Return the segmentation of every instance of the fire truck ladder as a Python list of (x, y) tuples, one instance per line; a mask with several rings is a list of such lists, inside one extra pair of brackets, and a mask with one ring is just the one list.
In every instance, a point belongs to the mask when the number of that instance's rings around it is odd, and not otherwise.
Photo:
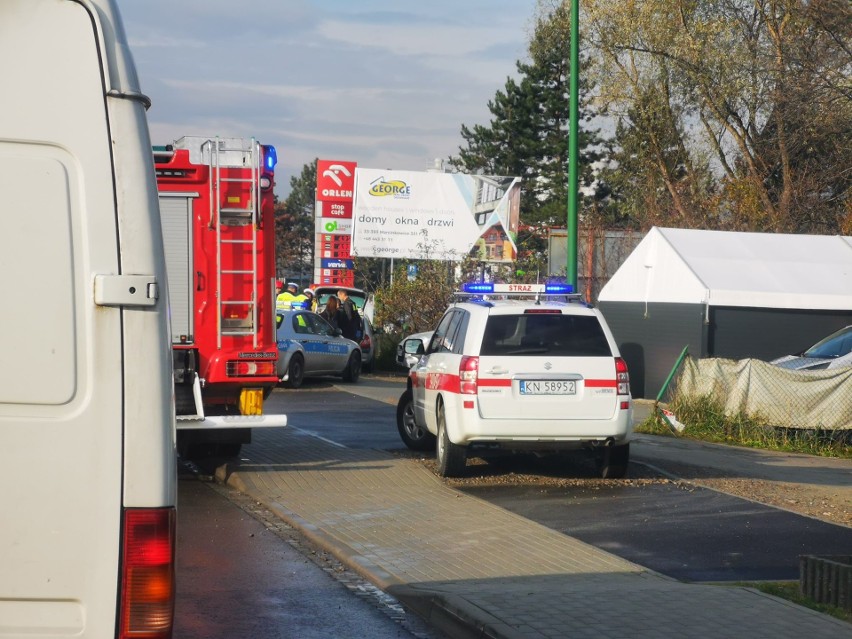
[[(254, 349), (258, 347), (258, 303), (259, 295), (257, 278), (258, 266), (258, 228), (260, 216), (260, 198), (259, 187), (261, 154), (259, 145), (253, 137), (247, 149), (245, 141), (231, 139), (225, 140), (217, 138), (204, 143), (210, 147), (209, 155), (211, 180), (210, 184), (211, 224), (215, 225), (216, 237), (217, 335), (217, 348), (221, 348), (223, 336), (252, 336)], [(251, 256), (251, 269), (222, 269), (222, 246), (239, 244), (248, 246)], [(223, 185), (234, 182), (247, 184), (250, 192), (248, 209), (223, 206)], [(229, 279), (235, 282), (250, 278), (250, 300), (222, 300), (222, 281)], [(233, 326), (223, 325), (223, 310), (225, 306), (238, 306), (249, 307), (249, 322)], [(250, 237), (246, 239), (222, 238), (222, 226), (250, 226)], [(223, 177), (222, 167), (250, 168), (250, 177)], [(238, 290), (247, 290), (244, 286)]]

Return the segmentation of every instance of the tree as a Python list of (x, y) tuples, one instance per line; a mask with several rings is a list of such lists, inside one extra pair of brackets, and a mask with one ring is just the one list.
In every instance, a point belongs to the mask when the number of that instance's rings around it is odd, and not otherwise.
[(382, 286), (375, 292), (375, 325), (381, 327), (384, 333), (401, 337), (405, 335), (434, 329), (447, 307), (454, 291), (458, 290), (453, 263), (439, 260), (419, 260), (416, 279), (409, 280), (405, 265), (398, 266), (392, 283)]
[(313, 256), (315, 233), (314, 217), (317, 159), (311, 163), (304, 165), (299, 176), (291, 176), (290, 180), (291, 192), (283, 204), (276, 207), (276, 269), (278, 273), (292, 278), (298, 275), (301, 280), (312, 280), (314, 264)]
[[(570, 54), (567, 5), (560, 5), (550, 11), (544, 11), (537, 20), (530, 46), (528, 62), (517, 61), (518, 80), (510, 79), (488, 104), (492, 117), (488, 125), (462, 126), (461, 133), (466, 146), (460, 147), (458, 156), (450, 158), (450, 165), (465, 172), (520, 176), (524, 180), (520, 211), (521, 224), (531, 226), (541, 224), (561, 224), (565, 221), (567, 197)], [(595, 182), (590, 166), (598, 157), (598, 137), (596, 131), (587, 126), (581, 130), (579, 138), (581, 178), (588, 187)], [(581, 74), (580, 119), (588, 124), (595, 114), (591, 106), (592, 94), (587, 74)]]
[(671, 225), (681, 227), (713, 227), (716, 221), (708, 218), (707, 202), (714, 196), (713, 177), (706, 161), (701, 161), (688, 146), (678, 105), (673, 104), (667, 75), (662, 75), (653, 84), (638, 88), (635, 100), (629, 105), (625, 114), (617, 118), (610, 166), (603, 171), (602, 177), (612, 189), (612, 196), (609, 201), (611, 226), (637, 226), (646, 228), (655, 225)]
[(852, 86), (849, 79), (852, 68), (852, 6), (845, 0), (644, 0), (584, 0), (586, 33), (598, 53), (595, 69), (603, 100), (615, 112), (640, 112), (648, 102), (648, 90), (668, 95), (668, 103), (675, 106), (669, 128), (682, 130), (693, 158), (706, 150), (712, 154), (720, 176), (717, 198), (677, 204), (676, 189), (667, 179), (666, 163), (656, 163), (657, 178), (664, 182), (679, 214), (729, 228), (759, 231), (836, 232), (849, 214), (850, 158), (852, 146)]

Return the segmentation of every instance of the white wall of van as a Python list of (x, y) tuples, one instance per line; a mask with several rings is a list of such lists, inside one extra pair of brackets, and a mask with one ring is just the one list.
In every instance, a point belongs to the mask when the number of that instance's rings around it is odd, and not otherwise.
[[(176, 487), (173, 396), (164, 257), (145, 105), (117, 11), (112, 0), (1, 0), (0, 5), (0, 211), (0, 361), (0, 465), (6, 482), (0, 496), (0, 636), (99, 637), (123, 636), (132, 628), (152, 630), (152, 637), (170, 637), (173, 600), (173, 534)], [(131, 571), (171, 589), (171, 594), (133, 616), (122, 615), (137, 592), (127, 585)], [(138, 565), (125, 540), (135, 532), (138, 544), (153, 540), (166, 552), (152, 564)]]

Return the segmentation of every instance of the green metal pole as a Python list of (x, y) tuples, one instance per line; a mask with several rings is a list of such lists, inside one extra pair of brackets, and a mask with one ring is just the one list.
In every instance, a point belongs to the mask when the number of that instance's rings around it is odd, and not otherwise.
[(573, 285), (575, 292), (577, 288), (578, 246), (578, 163), (579, 143), (578, 139), (579, 99), (579, 0), (572, 0), (570, 37), (569, 128), (569, 167), (568, 190), (567, 233), (567, 250), (566, 283)]

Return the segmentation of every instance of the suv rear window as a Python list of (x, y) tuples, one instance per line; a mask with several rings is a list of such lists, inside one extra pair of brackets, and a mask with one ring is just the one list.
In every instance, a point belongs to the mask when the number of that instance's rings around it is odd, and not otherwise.
[(558, 356), (590, 357), (599, 356), (613, 356), (600, 322), (595, 316), (559, 314), (549, 314), (489, 315), (480, 351), (481, 356), (519, 355), (528, 356), (542, 355), (551, 357)]

